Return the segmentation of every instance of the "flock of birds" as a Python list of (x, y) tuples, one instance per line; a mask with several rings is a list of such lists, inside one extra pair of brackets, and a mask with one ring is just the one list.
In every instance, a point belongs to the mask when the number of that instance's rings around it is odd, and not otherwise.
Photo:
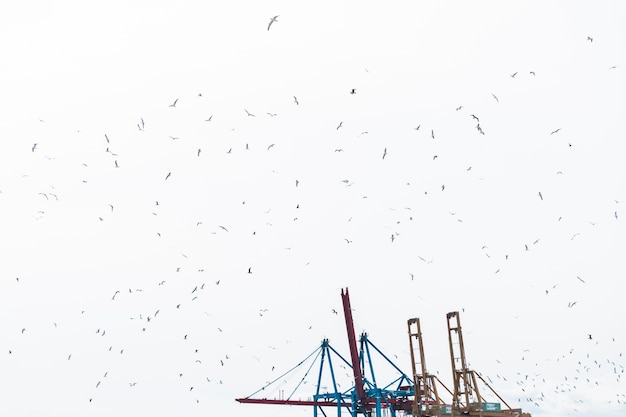
[[(303, 269), (317, 256), (298, 251), (297, 244), (303, 240), (289, 235), (303, 233), (298, 224), (318, 225), (324, 233), (330, 230), (312, 220), (318, 214), (310, 208), (322, 195), (311, 191), (312, 176), (279, 178), (280, 172), (263, 172), (243, 167), (251, 160), (242, 153), (253, 153), (269, 166), (273, 152), (283, 158), (291, 158), (283, 143), (265, 138), (262, 130), (254, 137), (256, 113), (242, 107), (240, 123), (248, 125), (248, 137), (206, 143), (178, 133), (170, 135), (152, 129), (154, 119), (142, 115), (132, 130), (134, 135), (150, 135), (150, 141), (159, 141), (158, 152), (183, 155), (183, 166), (164, 168), (133, 203), (149, 220), (134, 218), (134, 214), (126, 214), (133, 222), (147, 224), (146, 229), (132, 230), (126, 222), (120, 229), (129, 235), (140, 234), (140, 239), (150, 239), (150, 245), (168, 254), (157, 265), (169, 265), (170, 269), (154, 280), (144, 278), (143, 287), (115, 287), (103, 297), (108, 303), (99, 314), (115, 311), (132, 314), (124, 324), (105, 319), (87, 308), (74, 312), (72, 320), (96, 326), (80, 338), (97, 338), (98, 351), (94, 356), (117, 355), (117, 365), (136, 349), (135, 343), (142, 334), (153, 332), (166, 339), (172, 337), (182, 358), (176, 361), (181, 370), (171, 376), (181, 381), (193, 402), (200, 403), (212, 395), (199, 387), (225, 384), (230, 369), (240, 366), (232, 358), (242, 356), (230, 351), (212, 351), (210, 346), (201, 345), (200, 340), (215, 339), (236, 333), (227, 323), (214, 324), (210, 304), (222, 298), (234, 296), (241, 277), (253, 278), (258, 268), (268, 274), (279, 268), (285, 253), (293, 253)], [(37, 171), (43, 173), (37, 184), (45, 183), (49, 172), (74, 171), (74, 166), (82, 167), (81, 177), (33, 191), (40, 199), (32, 213), (32, 222), (40, 223), (61, 221), (56, 206), (63, 205), (65, 199), (81, 199), (84, 191), (76, 191), (77, 186), (91, 187), (93, 182), (107, 189), (104, 194), (111, 200), (85, 203), (90, 219), (76, 225), (89, 230), (95, 226), (90, 221), (113, 228), (122, 211), (131, 209), (122, 192), (111, 192), (103, 177), (120, 173), (121, 182), (136, 183), (127, 171), (132, 164), (141, 164), (141, 156), (129, 151), (130, 156), (117, 149), (128, 148), (122, 134), (131, 135), (130, 129), (124, 133), (99, 132), (102, 143), (96, 145), (99, 151), (67, 158), (56, 157), (55, 137), (42, 137), (25, 149), (32, 157), (32, 172), (25, 173), (22, 180), (32, 183)], [(602, 358), (572, 350), (555, 358), (552, 362), (576, 361), (575, 374), (558, 381), (550, 381), (540, 369), (548, 365), (535, 358), (537, 371), (510, 375), (522, 396), (517, 400), (523, 405), (527, 403), (540, 407), (552, 397), (598, 386), (598, 375), (607, 370), (619, 384), (625, 368), (622, 356)], [(176, 179), (177, 175), (188, 181), (198, 174), (202, 177), (213, 175), (197, 165), (204, 158), (222, 167), (235, 157), (239, 158), (228, 171), (228, 175), (237, 175), (241, 169), (253, 184), (221, 199), (208, 196), (212, 204), (222, 204), (221, 219), (208, 214), (182, 219), (185, 205), (201, 207), (193, 215), (209, 209), (196, 194), (214, 194), (225, 189), (211, 189), (214, 178), (196, 179), (192, 186)], [(349, 208), (358, 211), (353, 216), (342, 211), (340, 231), (323, 244), (333, 248), (358, 247), (366, 238), (354, 228), (364, 228), (369, 222), (367, 216), (357, 214), (359, 209), (366, 211), (365, 204), (377, 198), (366, 193), (361, 181), (339, 177), (333, 179), (336, 195), (358, 189), (350, 197)], [(388, 245), (398, 246), (411, 232), (410, 223), (418, 223), (419, 207), (394, 207), (389, 211), (375, 236)], [(478, 252), (482, 258), (494, 262), (493, 274), (500, 274), (506, 264), (539, 246), (541, 237), (504, 250), (490, 251), (490, 245), (483, 245)], [(244, 263), (225, 272), (214, 271), (200, 255), (206, 248), (244, 249)], [(160, 321), (169, 321), (181, 326), (185, 324), (176, 314), (214, 327), (199, 338), (187, 329), (173, 335), (162, 335), (167, 328)], [(411, 193), (418, 194), (424, 199), (451, 192), (452, 184), (442, 182), (417, 188), (404, 177), (391, 179), (399, 183), (405, 182)], [(20, 356), (18, 337), (27, 338), (32, 332), (29, 327), (20, 325), (18, 334), (5, 337), (1, 347), (5, 352), (4, 363)], [(103, 368), (93, 378), (91, 391), (83, 400), (91, 404), (98, 402), (100, 393), (117, 370)], [(474, 139), (489, 138), (488, 121), (475, 107), (465, 116), (473, 125)], [(342, 145), (323, 143), (325, 159), (343, 155), (355, 162), (354, 142), (344, 141)], [(410, 150), (383, 144), (364, 158), (390, 164), (393, 156)], [(407, 129), (406, 135), (418, 134), (415, 140), (436, 142), (448, 140), (435, 133), (436, 126), (422, 127), (423, 122)], [(204, 97), (199, 93), (197, 98), (183, 97), (162, 106), (171, 112), (185, 111), (188, 102)], [(63, 353), (64, 360), (70, 363), (89, 357), (78, 345)], [(438, 253), (414, 255), (419, 267), (428, 267), (438, 262)], [(272, 311), (258, 302), (252, 303), (255, 319), (266, 317)], [(615, 201), (602, 221), (619, 221), (619, 202)], [(54, 329), (72, 327), (73, 323), (49, 316), (45, 318)], [(124, 382), (128, 389), (136, 389), (147, 382), (138, 374)], [(268, 196), (243, 197), (244, 192), (253, 192), (257, 187), (279, 197), (273, 202)], [(326, 135), (339, 134), (347, 129), (344, 119), (326, 129)], [(427, 155), (431, 167), (448, 157), (444, 150)], [(164, 248), (184, 246), (185, 236), (192, 236), (187, 242), (190, 254), (185, 250), (174, 257)], [(616, 343), (595, 339), (588, 329), (580, 329), (580, 337), (592, 343)], [(210, 115), (197, 121), (200, 130), (216, 123), (218, 118)], [(567, 127), (556, 126), (543, 134), (548, 137), (559, 137)], [(469, 165), (455, 168), (464, 175), (473, 175), (480, 167)], [(446, 214), (456, 226), (469, 221), (452, 211)], [(306, 100), (293, 95), (284, 101), (300, 109)], [(542, 203), (550, 197), (542, 190), (533, 190), (536, 202)], [(13, 279), (17, 287), (27, 285), (31, 278), (27, 274)], [(253, 177), (260, 175), (273, 181), (271, 186), (256, 184)], [(562, 152), (572, 151), (572, 140), (561, 138)], [(267, 110), (268, 120), (280, 122), (283, 114)], [(345, 94), (357, 98), (361, 93), (359, 88), (346, 87)], [(129, 330), (137, 334), (123, 343), (119, 335)], [(406, 271), (408, 284), (416, 281), (417, 271)], [(465, 113), (465, 104), (449, 107), (459, 114)], [(272, 267), (254, 253), (263, 253), (271, 258)], [(503, 105), (496, 94), (488, 93), (494, 105)], [(269, 374), (277, 367), (285, 364), (272, 363), (264, 368)], [(618, 391), (614, 402), (624, 404), (626, 397)], [(200, 250), (192, 246), (199, 241), (212, 241)], [(268, 32), (279, 19), (277, 15), (270, 18), (267, 28)], [(556, 291), (557, 284), (544, 290), (547, 298)], [(567, 309), (578, 308), (578, 300), (569, 300)], [(579, 235), (580, 231), (568, 230), (571, 242)], [(163, 184), (179, 187), (176, 192), (164, 189)], [(433, 204), (438, 211), (447, 206), (440, 201)], [(507, 382), (507, 376), (497, 374), (492, 378)], [(8, 190), (0, 195), (5, 201), (12, 196)], [(512, 79), (520, 79), (520, 71), (509, 74)], [(369, 135), (369, 130), (358, 133), (357, 139)], [(582, 285), (587, 284), (582, 277), (572, 277)], [(552, 392), (543, 392), (551, 382), (554, 386)], [(221, 177), (224, 187), (230, 186), (229, 180)], [(331, 318), (338, 313), (335, 309), (328, 309)], [(228, 296), (219, 292), (228, 285)], [(529, 77), (540, 77), (533, 71), (528, 71)], [(163, 297), (168, 304), (157, 305)], [(309, 331), (313, 326), (308, 322), (304, 327)], [(563, 173), (555, 165), (555, 175)], [(259, 352), (248, 354), (256, 359)], [(439, 174), (434, 179), (447, 177)], [(6, 187), (0, 181), (0, 190)], [(43, 131), (47, 122), (42, 120)]]

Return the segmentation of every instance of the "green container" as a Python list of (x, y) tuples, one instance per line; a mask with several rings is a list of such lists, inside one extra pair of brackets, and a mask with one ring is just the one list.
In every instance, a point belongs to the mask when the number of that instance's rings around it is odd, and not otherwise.
[[(493, 412), (500, 412), (501, 410), (501, 405), (500, 403), (490, 402), (482, 402), (482, 411)], [(471, 407), (478, 407), (478, 403), (473, 403), (469, 405), (473, 406)]]
[(442, 405), (441, 408), (442, 414), (445, 415), (451, 415), (452, 413), (452, 406), (450, 405)]

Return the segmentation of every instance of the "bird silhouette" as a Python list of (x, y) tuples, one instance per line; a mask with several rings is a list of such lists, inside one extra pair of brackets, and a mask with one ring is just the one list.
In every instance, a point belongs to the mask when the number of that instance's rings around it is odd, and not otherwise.
[(177, 101), (178, 103), (178, 97), (173, 103), (168, 106), (171, 107), (176, 107)]
[(273, 23), (279, 21), (276, 19), (280, 16), (278, 15), (275, 16), (271, 18), (269, 23), (268, 26), (267, 30), (269, 31), (271, 26), (272, 26)]
[(170, 172), (166, 175), (165, 180), (166, 180), (171, 176), (171, 172)]

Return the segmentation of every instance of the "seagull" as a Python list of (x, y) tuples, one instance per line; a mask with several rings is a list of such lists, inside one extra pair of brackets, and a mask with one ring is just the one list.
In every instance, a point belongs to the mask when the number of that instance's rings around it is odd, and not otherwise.
[(269, 23), (268, 26), (267, 30), (269, 31), (271, 26), (274, 22), (277, 22), (277, 17), (278, 19), (279, 15), (277, 15), (271, 18)]
[(115, 167), (118, 168), (119, 168), (118, 162), (119, 161), (115, 160)]
[(255, 117), (256, 117), (255, 115), (249, 112), (245, 109), (244, 109), (248, 116)]
[(170, 105), (168, 106), (171, 107), (176, 107), (177, 101), (178, 103), (178, 98)]
[(477, 116), (473, 114), (469, 115), (478, 122), (479, 122), (479, 118)]
[(538, 192), (538, 196), (539, 196), (541, 200), (543, 200), (542, 193), (540, 192)]
[(593, 38), (589, 36), (587, 36), (587, 40), (590, 42), (593, 42)]
[(32, 152), (34, 152), (37, 146), (37, 143), (34, 143), (32, 146)]
[(561, 129), (559, 128), (555, 130), (550, 133), (552, 135), (558, 133)]
[(462, 104), (460, 107), (459, 105), (456, 109), (456, 111), (460, 111), (463, 107)]
[(350, 94), (352, 95), (356, 94), (356, 90), (353, 88), (352, 90), (351, 88)]
[(516, 76), (518, 72), (516, 72), (510, 75), (512, 77), (510, 78), (515, 78), (515, 76)]
[(166, 175), (165, 180), (166, 180), (171, 176), (171, 172), (170, 172)]
[(197, 151), (197, 156), (199, 157), (201, 152), (201, 148), (200, 147)]
[(387, 154), (387, 150), (385, 147), (384, 150), (382, 158), (383, 160)]
[(299, 104), (298, 100), (296, 96), (293, 96), (295, 104), (298, 105), (299, 105)]
[(534, 76), (536, 75), (534, 71), (530, 71), (529, 73)]
[(581, 278), (578, 276), (577, 275), (577, 279), (584, 283), (586, 282)]
[(431, 135), (432, 139), (435, 139), (434, 130), (431, 129)]
[(337, 127), (336, 130), (337, 130), (342, 127), (343, 121), (341, 121)]
[(105, 135), (104, 135), (107, 142), (108, 143), (110, 143), (109, 139), (106, 133)]
[(499, 101), (496, 95), (494, 94), (492, 94), (492, 96), (499, 104)]

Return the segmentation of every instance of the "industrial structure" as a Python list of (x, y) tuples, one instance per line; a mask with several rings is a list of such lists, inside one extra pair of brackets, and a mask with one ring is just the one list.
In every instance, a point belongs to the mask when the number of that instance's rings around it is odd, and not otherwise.
[[(448, 389), (437, 377), (427, 371), (419, 318), (412, 318), (407, 321), (412, 370), (411, 378), (407, 375), (370, 341), (367, 333), (362, 333), (357, 344), (347, 287), (341, 293), (350, 354), (350, 361), (342, 357), (325, 338), (318, 349), (310, 355), (320, 359), (319, 372), (316, 381), (315, 394), (305, 400), (293, 399), (297, 388), (286, 397), (282, 394), (279, 398), (254, 398), (295, 368), (246, 397), (236, 399), (241, 403), (312, 406), (314, 417), (320, 413), (326, 417), (326, 409), (335, 408), (338, 417), (346, 416), (355, 417), (363, 416), (370, 417), (436, 417), (449, 416), (492, 417), (531, 417), (529, 413), (510, 407), (478, 373), (468, 368), (466, 362), (459, 313), (451, 312), (447, 314), (450, 355), (452, 365), (453, 389)], [(398, 377), (383, 384), (377, 382), (373, 359), (374, 353), (397, 372)], [(352, 369), (353, 384), (349, 389), (341, 391), (336, 377), (337, 372), (333, 365), (334, 360), (338, 360), (342, 367)], [(479, 379), (501, 402), (487, 402), (479, 390), (478, 383)], [(321, 386), (323, 376), (330, 379), (331, 390)], [(440, 397), (443, 392), (448, 401)], [(306, 373), (313, 369), (311, 364)]]

